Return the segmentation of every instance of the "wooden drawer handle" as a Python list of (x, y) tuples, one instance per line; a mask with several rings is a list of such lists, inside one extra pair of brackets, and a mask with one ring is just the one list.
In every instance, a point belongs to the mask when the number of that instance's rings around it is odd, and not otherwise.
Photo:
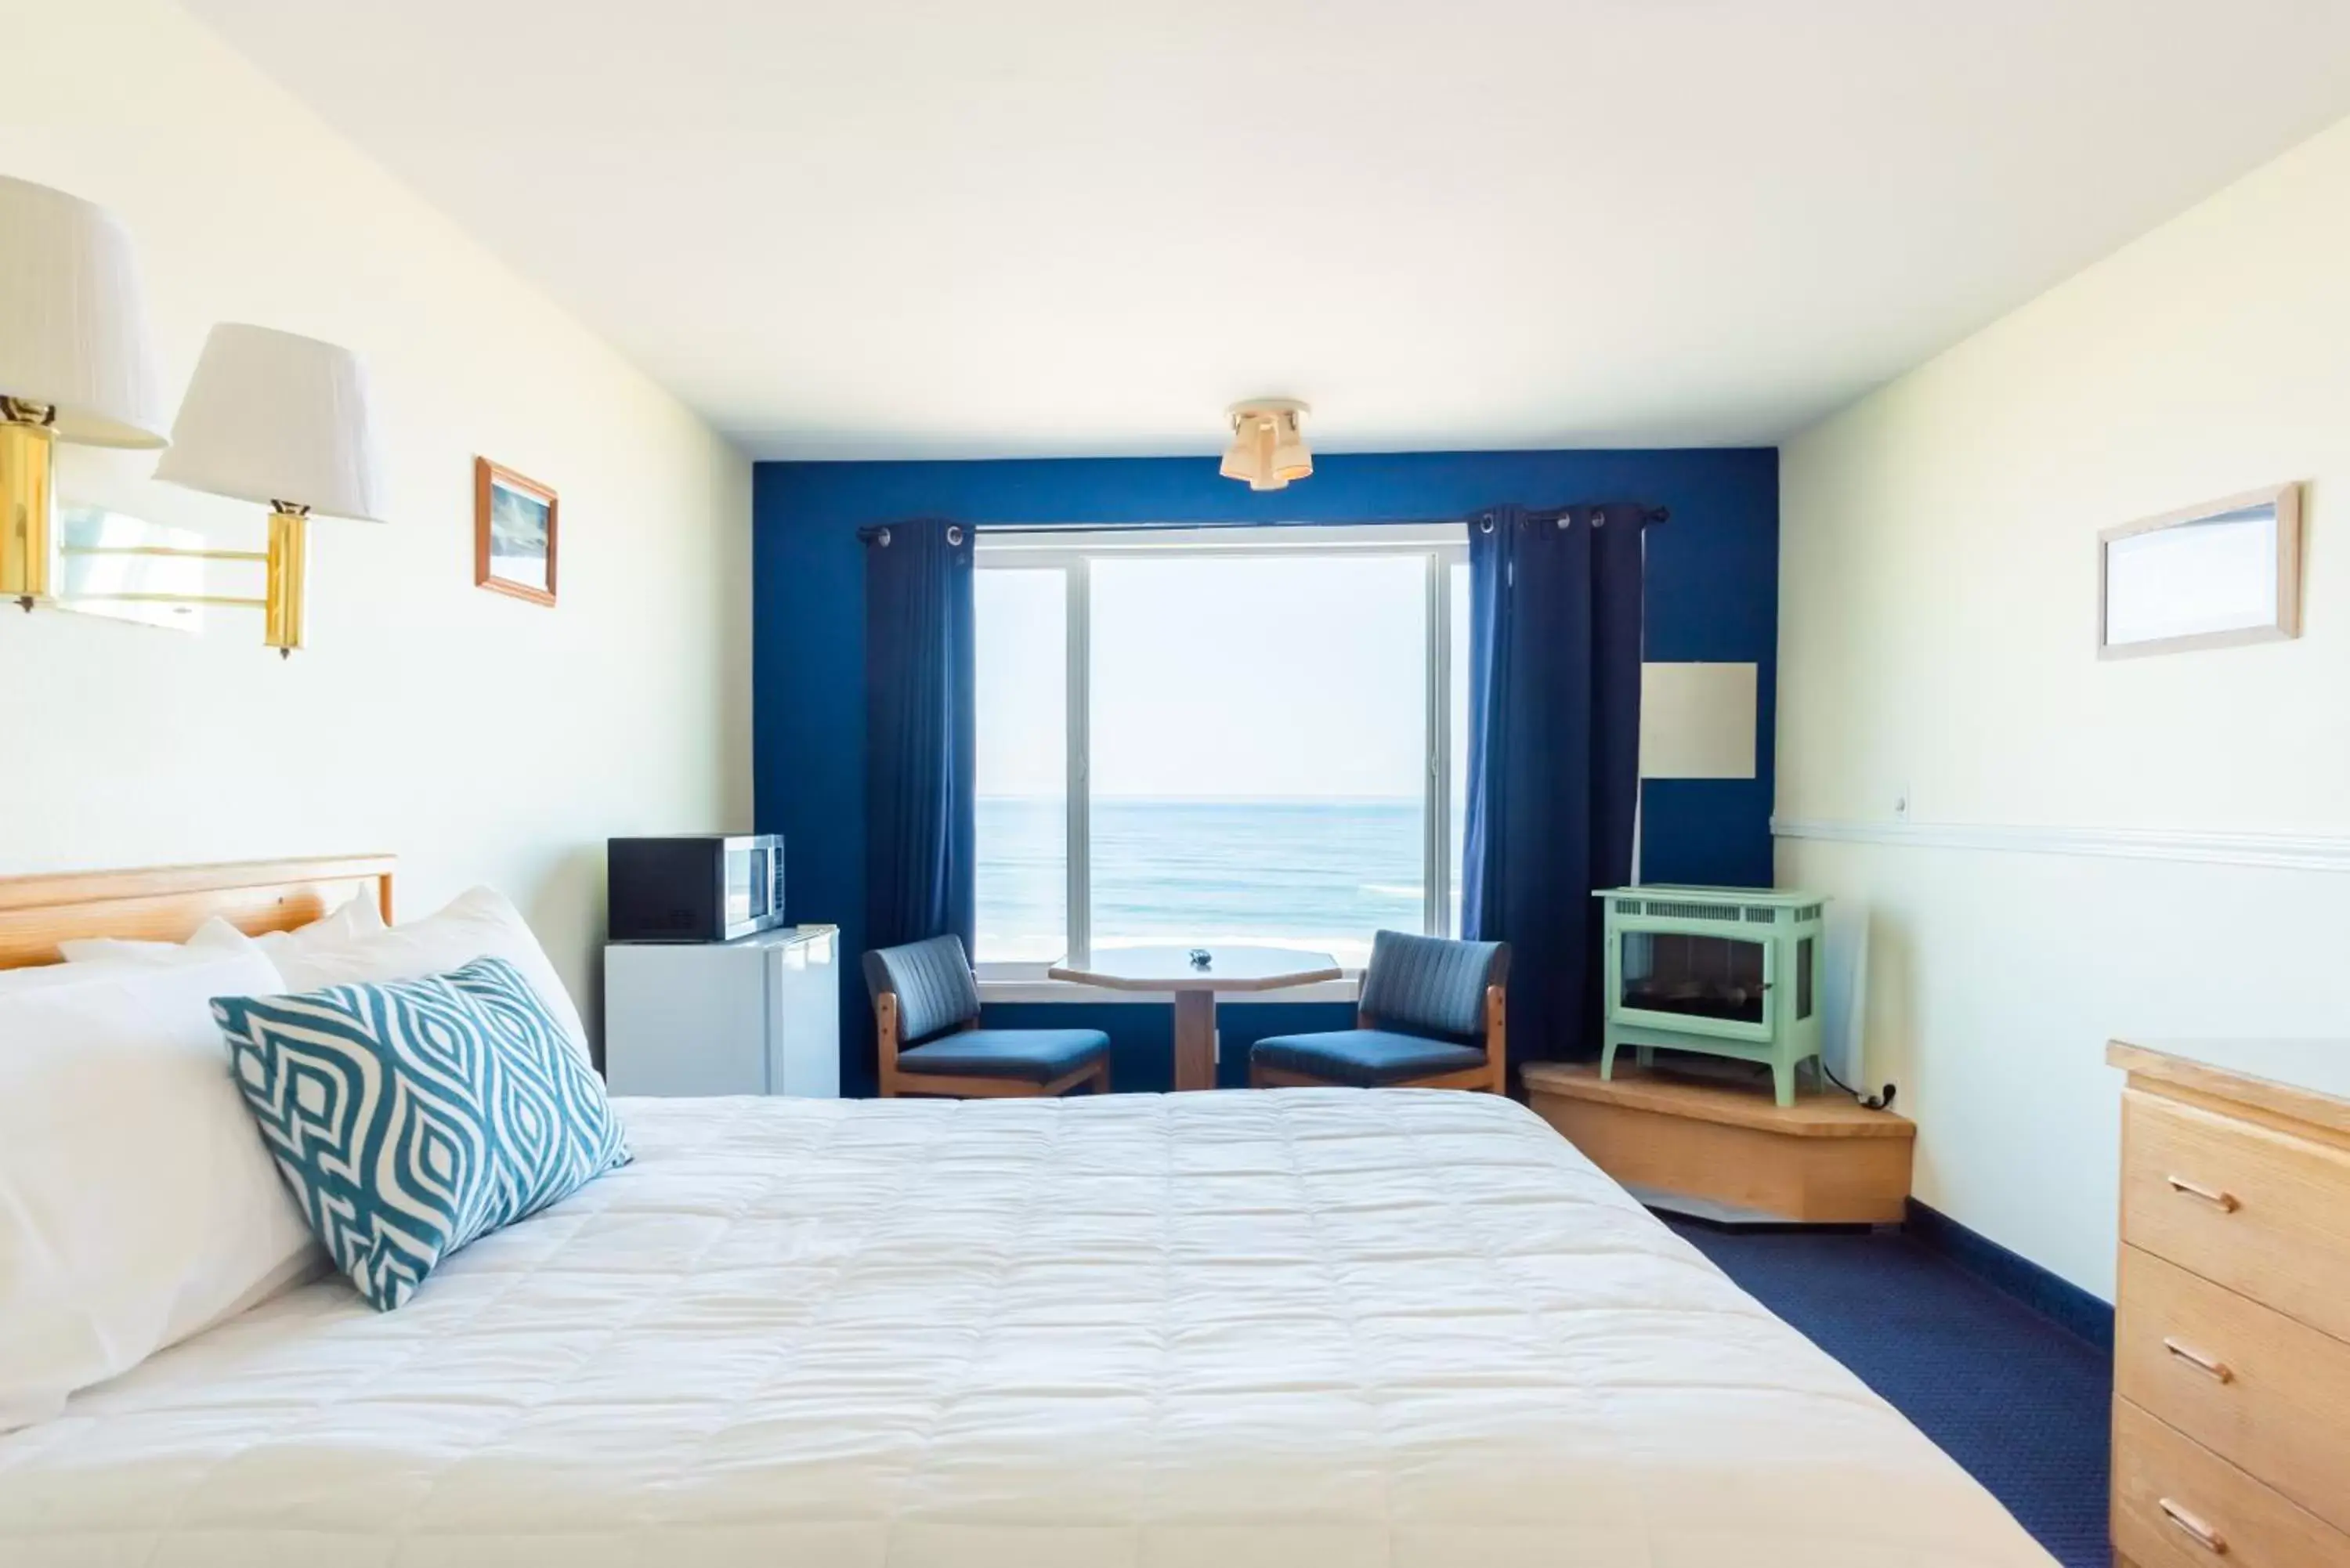
[(2168, 1498), (2158, 1499), (2158, 1506), (2168, 1521), (2199, 1545), (2215, 1555), (2226, 1555), (2228, 1547), (2225, 1538), (2204, 1521)]
[(2232, 1381), (2232, 1369), (2225, 1364), (2172, 1337), (2166, 1336), (2163, 1342), (2165, 1349), (2173, 1356), (2185, 1362), (2223, 1384)]
[(2176, 1192), (2197, 1199), (2216, 1207), (2223, 1212), (2234, 1212), (2240, 1206), (2239, 1200), (2232, 1193), (2210, 1188), (2177, 1175), (2170, 1175), (2166, 1178), (2168, 1185)]

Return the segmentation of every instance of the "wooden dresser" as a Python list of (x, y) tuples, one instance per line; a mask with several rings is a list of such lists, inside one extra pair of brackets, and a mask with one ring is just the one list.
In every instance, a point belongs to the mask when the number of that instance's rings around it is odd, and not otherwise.
[(2119, 1268), (2116, 1309), (2111, 1528), (2118, 1562), (2138, 1568), (2350, 1568), (2350, 1042), (2115, 1043), (2106, 1054), (2128, 1074), (2124, 1094)]

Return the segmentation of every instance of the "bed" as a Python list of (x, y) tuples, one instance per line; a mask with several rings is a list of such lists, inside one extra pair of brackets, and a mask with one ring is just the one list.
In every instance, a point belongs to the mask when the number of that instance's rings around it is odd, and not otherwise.
[[(1862, 1384), (1753, 1302), (1523, 1108), (1497, 1097), (1436, 1091), (1301, 1090), (1003, 1102), (618, 1101), (638, 1158), (550, 1210), (473, 1244), (397, 1313), (371, 1313), (339, 1279), (303, 1285), (77, 1397), (59, 1417), (0, 1438), (0, 1562), (10, 1563), (705, 1564), (1414, 1568), (1586, 1564), (2006, 1568), (2050, 1561), (1985, 1492)], [(38, 921), (0, 889), (0, 950), (39, 961)], [(288, 919), (244, 888), (245, 917)]]

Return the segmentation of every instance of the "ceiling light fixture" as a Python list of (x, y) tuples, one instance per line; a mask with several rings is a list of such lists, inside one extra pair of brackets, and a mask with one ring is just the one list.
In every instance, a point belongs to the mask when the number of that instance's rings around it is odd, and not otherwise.
[(1222, 462), (1221, 475), (1247, 483), (1253, 491), (1277, 491), (1313, 473), (1312, 459), (1302, 433), (1302, 419), (1310, 410), (1306, 404), (1295, 399), (1254, 399), (1228, 410), (1233, 439)]

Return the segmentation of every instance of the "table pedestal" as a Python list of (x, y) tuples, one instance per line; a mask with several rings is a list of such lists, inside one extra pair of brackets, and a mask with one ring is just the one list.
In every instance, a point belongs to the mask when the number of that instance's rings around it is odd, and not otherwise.
[(1173, 1009), (1173, 1086), (1177, 1091), (1213, 1089), (1216, 1080), (1216, 994), (1212, 990), (1184, 990), (1175, 992)]
[(1201, 950), (1172, 947), (1111, 950), (1083, 964), (1057, 963), (1046, 970), (1049, 979), (1121, 991), (1173, 993), (1172, 1086), (1179, 1091), (1205, 1091), (1216, 1087), (1216, 993), (1221, 991), (1258, 993), (1344, 978), (1331, 955), (1287, 949), (1236, 946), (1215, 950), (1197, 963)]

